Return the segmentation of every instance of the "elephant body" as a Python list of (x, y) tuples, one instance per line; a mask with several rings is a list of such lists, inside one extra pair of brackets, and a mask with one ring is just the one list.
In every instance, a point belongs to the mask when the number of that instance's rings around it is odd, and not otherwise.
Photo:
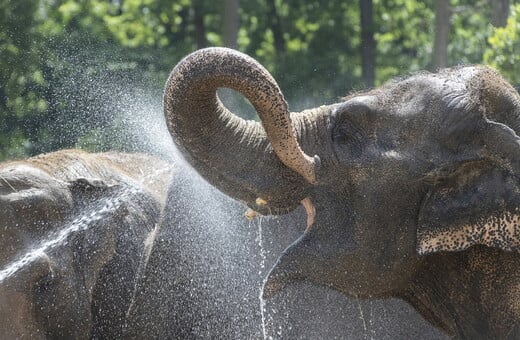
[(147, 155), (115, 153), (92, 154), (78, 150), (64, 150), (23, 160), (0, 163), (0, 271), (25, 254), (58, 235), (59, 231), (75, 223), (86, 223), (83, 228), (67, 237), (62, 244), (47, 249), (12, 275), (0, 282), (0, 333), (3, 338), (117, 338), (123, 335), (126, 325), (125, 317), (131, 305), (139, 273), (146, 266), (146, 241), (160, 223), (166, 195), (172, 173), (171, 165)]
[[(379, 88), (345, 97), (341, 102), (299, 112), (289, 112), (281, 91), (270, 74), (253, 59), (236, 51), (220, 48), (207, 48), (190, 54), (174, 68), (166, 85), (164, 105), (169, 130), (188, 160), (198, 172), (221, 191), (262, 214), (286, 214), (302, 204), (309, 215), (304, 233), (284, 251), (270, 272), (264, 286), (264, 297), (271, 297), (291, 283), (308, 282), (334, 289), (346, 295), (361, 298), (400, 298), (410, 303), (425, 319), (451, 336), (459, 338), (520, 338), (519, 286), (520, 232), (518, 221), (520, 201), (520, 95), (497, 72), (483, 66), (456, 67), (433, 73), (423, 72), (389, 82)], [(245, 95), (257, 111), (262, 123), (242, 120), (224, 107), (215, 92), (219, 87), (228, 87)]]

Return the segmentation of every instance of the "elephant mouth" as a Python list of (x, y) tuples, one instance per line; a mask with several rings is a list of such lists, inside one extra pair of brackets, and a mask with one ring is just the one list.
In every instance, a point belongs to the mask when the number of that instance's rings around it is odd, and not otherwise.
[[(256, 204), (258, 208), (253, 209), (249, 207), (243, 215), (249, 220), (251, 220), (259, 215), (279, 215), (286, 214), (290, 212), (295, 209), (298, 205), (290, 207), (284, 208), (271, 208), (267, 206), (263, 206), (263, 204), (257, 200)], [(305, 233), (309, 231), (315, 221), (316, 213), (316, 209), (310, 197), (306, 197), (301, 200), (299, 204), (303, 206), (306, 212), (307, 218)]]

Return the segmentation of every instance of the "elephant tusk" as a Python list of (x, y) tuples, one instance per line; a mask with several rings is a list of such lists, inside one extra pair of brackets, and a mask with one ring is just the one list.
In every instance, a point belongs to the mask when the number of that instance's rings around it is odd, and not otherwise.
[[(258, 212), (250, 208), (248, 208), (244, 214), (244, 217), (245, 215), (246, 219), (251, 220), (254, 218), (258, 216)], [(268, 203), (266, 200), (260, 197), (258, 197), (255, 202), (258, 206), (262, 207), (267, 205)]]
[(316, 209), (314, 205), (309, 197), (307, 197), (301, 201), (301, 203), (305, 209), (307, 214), (307, 226), (305, 232), (308, 232), (315, 221), (316, 211)]
[(251, 220), (257, 216), (258, 216), (258, 212), (250, 208), (248, 208), (244, 214), (245, 218), (251, 221)]
[(263, 206), (267, 205), (268, 202), (264, 199), (260, 197), (258, 197), (255, 202), (258, 206)]

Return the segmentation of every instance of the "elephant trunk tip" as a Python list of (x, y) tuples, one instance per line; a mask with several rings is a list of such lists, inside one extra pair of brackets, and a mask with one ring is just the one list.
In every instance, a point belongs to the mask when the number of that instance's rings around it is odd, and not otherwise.
[(311, 157), (307, 155), (300, 149), (300, 156), (288, 159), (283, 156), (278, 155), (284, 164), (298, 173), (306, 179), (310, 184), (314, 185), (318, 183), (317, 173), (321, 167), (321, 161), (319, 156), (315, 155)]
[(304, 154), (304, 161), (302, 165), (294, 167), (310, 184), (315, 185), (318, 181), (317, 177), (317, 173), (321, 167), (321, 161), (319, 156), (315, 155), (311, 157)]

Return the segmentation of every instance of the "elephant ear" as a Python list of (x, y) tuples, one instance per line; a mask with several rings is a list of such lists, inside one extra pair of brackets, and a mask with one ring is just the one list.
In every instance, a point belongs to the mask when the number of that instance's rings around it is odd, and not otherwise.
[(417, 252), (421, 255), (444, 251), (462, 251), (474, 245), (483, 245), (509, 251), (520, 251), (520, 169), (520, 139), (512, 129), (502, 124), (486, 120), (484, 128), (474, 135), (473, 144), (465, 149), (472, 149), (472, 159), (460, 161), (456, 164), (432, 171), (426, 178), (430, 183), (430, 189), (424, 200), (419, 214), (417, 234)]

